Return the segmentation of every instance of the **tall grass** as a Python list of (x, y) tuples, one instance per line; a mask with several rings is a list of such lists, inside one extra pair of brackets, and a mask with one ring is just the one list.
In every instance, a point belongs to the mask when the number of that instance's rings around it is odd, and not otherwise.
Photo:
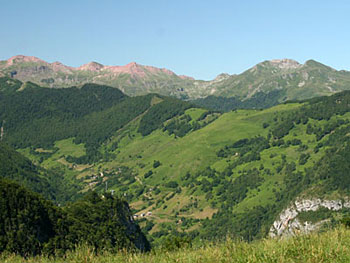
[(226, 242), (218, 244), (207, 244), (201, 247), (181, 249), (176, 251), (168, 251), (156, 250), (146, 254), (121, 252), (117, 254), (111, 254), (107, 252), (96, 255), (92, 249), (82, 246), (76, 250), (68, 253), (63, 257), (50, 258), (41, 256), (24, 259), (18, 256), (9, 254), (4, 254), (0, 256), (0, 262), (9, 263), (87, 263), (108, 263), (121, 262), (130, 263), (134, 262), (141, 263), (184, 262), (199, 262), (203, 263), (222, 262), (276, 262), (281, 263), (288, 262), (312, 262), (316, 263), (325, 262), (350, 262), (350, 230), (343, 228), (338, 228), (319, 234), (315, 233), (307, 235), (302, 235), (290, 238), (282, 239), (270, 239), (262, 240), (250, 243), (228, 240)]

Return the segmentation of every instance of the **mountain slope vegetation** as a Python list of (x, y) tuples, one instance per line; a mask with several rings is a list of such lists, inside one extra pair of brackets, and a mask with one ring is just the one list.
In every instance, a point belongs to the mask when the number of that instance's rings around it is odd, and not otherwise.
[(279, 99), (285, 95), (285, 91), (281, 90), (274, 90), (268, 93), (260, 92), (255, 93), (253, 96), (245, 100), (238, 97), (229, 97), (215, 96), (211, 95), (206, 97), (193, 100), (192, 103), (198, 106), (205, 108), (219, 111), (226, 112), (237, 109), (263, 109), (271, 107), (276, 105), (280, 103)]
[[(4, 77), (1, 81), (3, 91), (0, 95), (0, 118), (3, 122), (5, 131), (4, 140), (15, 147), (20, 148), (28, 147), (43, 148), (53, 147), (55, 141), (74, 137), (74, 143), (85, 143), (86, 155), (82, 156), (80, 162), (90, 162), (103, 158), (97, 149), (101, 143), (105, 142), (115, 131), (121, 128), (129, 122), (144, 113), (146, 119), (155, 112), (151, 107), (153, 97), (158, 97), (159, 105), (154, 105), (157, 110), (163, 109), (165, 119), (181, 113), (189, 104), (168, 98), (162, 98), (157, 95), (150, 95), (135, 97), (128, 97), (115, 88), (93, 84), (86, 84), (80, 88), (54, 89), (43, 88), (31, 83), (24, 83), (17, 89), (19, 82)], [(144, 120), (140, 131), (148, 133), (163, 123), (158, 121), (151, 124)]]
[[(331, 96), (291, 103), (286, 103), (262, 110), (236, 110), (224, 113), (196, 107), (186, 102), (153, 94), (145, 96), (131, 98), (117, 94), (116, 104), (108, 105), (95, 103), (97, 108), (80, 110), (85, 113), (76, 117), (57, 110), (60, 101), (52, 100), (49, 105), (55, 112), (33, 105), (32, 108), (38, 108), (42, 114), (33, 115), (32, 123), (45, 123), (43, 116), (65, 116), (56, 120), (56, 127), (64, 127), (70, 131), (71, 127), (85, 127), (64, 134), (64, 136), (47, 139), (37, 138), (37, 144), (26, 143), (22, 138), (35, 138), (34, 133), (27, 128), (12, 129), (23, 137), (6, 132), (6, 119), (4, 140), (16, 146), (17, 150), (45, 169), (59, 171), (67, 177), (79, 180), (84, 192), (93, 189), (101, 193), (111, 191), (124, 197), (131, 204), (133, 215), (154, 245), (161, 244), (173, 236), (201, 240), (230, 236), (251, 240), (266, 236), (272, 224), (280, 212), (299, 196), (345, 198), (349, 195), (347, 186), (348, 129), (350, 119), (349, 106), (350, 92), (341, 92)], [(49, 95), (51, 90), (37, 87), (27, 87), (22, 90), (0, 94), (10, 100), (21, 98), (21, 92), (44, 89)], [(334, 224), (347, 215), (345, 210), (331, 216)], [(113, 88), (102, 87), (100, 97), (115, 92)], [(69, 89), (65, 92), (85, 96), (82, 90)], [(99, 86), (91, 86), (92, 91), (98, 90)]]
[(319, 96), (330, 95), (340, 91), (349, 89), (349, 83), (350, 73), (347, 71), (337, 71), (314, 60), (308, 60), (304, 64), (300, 64), (294, 60), (285, 59), (281, 60), (272, 60), (262, 62), (238, 75), (227, 76), (223, 80), (213, 83), (210, 87), (212, 91), (212, 95), (227, 97), (236, 97), (245, 100), (260, 92), (267, 94), (273, 91), (278, 90), (285, 91), (278, 97), (278, 102), (282, 102), (288, 100), (300, 100)]
[(0, 177), (13, 180), (33, 191), (42, 195), (47, 199), (51, 200), (58, 204), (63, 204), (69, 201), (73, 201), (81, 196), (82, 185), (76, 178), (65, 175), (60, 171), (53, 169), (48, 170), (34, 164), (29, 160), (9, 146), (4, 143), (0, 142)]
[[(323, 197), (329, 195), (348, 196), (347, 190), (337, 186), (346, 182), (346, 160), (347, 139), (334, 139), (337, 134), (349, 124), (348, 101), (349, 93), (342, 93), (333, 96), (302, 103), (286, 104), (262, 111), (242, 110), (225, 114), (200, 129), (191, 129), (183, 138), (170, 133), (167, 129), (157, 130), (146, 136), (137, 135), (137, 122), (128, 128), (128, 138), (125, 134), (117, 134), (105, 148), (110, 150), (114, 140), (119, 142), (115, 150), (116, 158), (102, 165), (111, 181), (110, 187), (126, 195), (138, 210), (140, 214), (152, 211), (152, 215), (143, 224), (154, 240), (171, 235), (180, 235), (183, 230), (194, 238), (211, 238), (216, 235), (224, 237), (229, 233), (249, 240), (265, 236), (278, 213), (300, 194)], [(121, 167), (131, 168), (130, 175), (124, 179), (112, 174)], [(326, 173), (330, 177), (320, 176), (321, 172), (330, 171), (323, 166), (343, 169), (338, 172), (333, 171), (334, 177)], [(200, 109), (188, 109), (183, 116), (199, 115)], [(337, 141), (338, 146), (329, 144), (328, 140)], [(336, 155), (331, 152), (343, 147), (345, 151), (337, 151)], [(179, 116), (178, 121), (187, 118)], [(149, 221), (157, 224), (152, 227)], [(164, 128), (170, 123), (165, 121)]]
[(63, 209), (55, 206), (49, 201), (44, 200), (41, 196), (30, 191), (9, 180), (0, 178), (0, 191), (1, 195), (0, 204), (1, 213), (0, 214), (0, 252), (10, 252), (19, 254), (23, 256), (36, 255), (41, 253), (50, 254), (64, 252), (69, 249), (73, 250), (77, 244), (88, 244), (98, 250), (108, 250), (133, 249), (149, 250), (149, 244), (137, 226), (130, 219), (129, 207), (125, 201), (107, 194), (102, 198), (93, 192), (85, 197), (86, 198), (74, 203)]

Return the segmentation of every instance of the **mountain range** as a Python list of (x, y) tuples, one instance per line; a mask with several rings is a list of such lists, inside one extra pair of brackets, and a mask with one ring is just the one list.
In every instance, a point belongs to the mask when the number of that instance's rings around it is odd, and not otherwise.
[[(108, 66), (92, 63), (77, 68), (67, 67), (59, 63), (48, 63), (34, 57), (16, 56), (0, 64), (0, 115), (1, 132), (0, 155), (0, 176), (6, 179), (0, 182), (5, 190), (10, 183), (14, 189), (20, 189), (12, 180), (52, 201), (48, 207), (61, 206), (64, 213), (74, 213), (75, 222), (86, 221), (83, 228), (75, 232), (80, 238), (71, 237), (71, 246), (88, 239), (93, 243), (96, 237), (90, 230), (89, 223), (94, 225), (103, 209), (119, 201), (130, 203), (130, 210), (125, 203), (126, 212), (124, 219), (139, 225), (153, 246), (159, 246), (172, 237), (188, 238), (196, 242), (230, 236), (250, 241), (260, 237), (290, 235), (336, 225), (350, 215), (350, 178), (349, 174), (350, 142), (350, 110), (349, 71), (338, 71), (314, 61), (307, 61), (304, 65), (292, 60), (265, 61), (238, 75), (221, 74), (214, 81), (202, 81), (179, 76), (167, 70), (132, 63), (125, 66)], [(4, 213), (0, 226), (4, 226), (14, 218), (22, 225), (21, 214), (13, 214), (3, 204)], [(5, 243), (0, 240), (0, 250), (17, 251), (15, 247), (6, 248), (14, 239), (8, 238)], [(108, 232), (110, 222), (106, 213), (106, 225), (95, 230), (102, 235)], [(77, 217), (85, 206), (96, 212)], [(123, 234), (124, 245), (131, 240)], [(77, 226), (67, 220), (67, 227)], [(89, 203), (84, 202), (83, 196), (88, 196)], [(68, 231), (57, 237), (65, 238)], [(109, 242), (97, 245), (105, 247)], [(55, 220), (51, 224), (59, 226)]]
[(186, 76), (180, 76), (167, 69), (141, 65), (133, 62), (123, 66), (106, 66), (93, 61), (79, 67), (70, 67), (58, 62), (49, 63), (35, 57), (19, 55), (6, 60), (0, 61), (0, 75), (10, 76), (23, 82), (30, 81), (39, 85), (55, 88), (61, 88), (73, 86), (81, 86), (87, 83), (92, 83), (108, 85), (119, 89), (129, 96), (143, 95), (150, 93), (156, 93), (188, 100), (203, 98), (210, 96), (232, 98), (242, 101), (261, 96), (267, 96), (272, 92), (279, 92), (274, 94), (275, 104), (290, 100), (299, 100), (326, 95), (330, 95), (343, 90), (348, 90), (350, 86), (350, 72), (343, 70), (339, 71), (313, 60), (309, 60), (302, 64), (290, 59), (271, 60), (262, 62), (240, 74), (229, 75), (224, 73), (219, 75), (213, 80), (209, 81), (199, 80)]

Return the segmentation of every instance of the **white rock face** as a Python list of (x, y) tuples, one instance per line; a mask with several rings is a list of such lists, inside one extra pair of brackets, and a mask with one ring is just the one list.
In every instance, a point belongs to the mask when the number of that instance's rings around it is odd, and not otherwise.
[(294, 69), (302, 67), (302, 65), (296, 61), (291, 59), (276, 59), (274, 60), (270, 60), (270, 64), (271, 64), (280, 68), (281, 69)]
[(298, 83), (298, 87), (303, 87), (305, 85), (305, 81), (301, 81), (303, 82)]
[(308, 222), (302, 223), (296, 218), (300, 212), (316, 211), (320, 208), (323, 207), (334, 211), (338, 211), (344, 208), (350, 208), (350, 203), (349, 199), (339, 200), (323, 200), (316, 198), (313, 199), (307, 199), (297, 200), (289, 207), (280, 213), (279, 217), (273, 224), (270, 229), (269, 233), (270, 237), (283, 236), (287, 236), (294, 235), (301, 232), (306, 233), (313, 231), (319, 228), (326, 220), (313, 224)]

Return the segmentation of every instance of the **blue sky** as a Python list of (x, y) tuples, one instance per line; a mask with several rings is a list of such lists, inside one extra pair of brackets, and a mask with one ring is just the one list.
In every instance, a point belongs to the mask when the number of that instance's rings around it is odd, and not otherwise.
[(34, 0), (30, 1), (0, 0), (1, 9), (0, 24), (0, 60), (19, 54), (36, 56), (50, 62), (59, 61), (70, 66), (78, 66), (94, 60), (107, 65), (122, 65), (135, 61), (141, 64), (167, 68), (178, 74), (184, 74), (200, 79), (212, 79), (223, 71), (232, 74), (239, 73), (264, 60), (279, 58), (291, 58), (303, 63), (309, 59), (314, 59), (337, 69), (350, 70), (350, 35), (349, 31), (350, 21), (350, 1), (306, 0), (276, 1), (272, 0), (220, 1), (144, 0), (115, 1), (79, 0)]

